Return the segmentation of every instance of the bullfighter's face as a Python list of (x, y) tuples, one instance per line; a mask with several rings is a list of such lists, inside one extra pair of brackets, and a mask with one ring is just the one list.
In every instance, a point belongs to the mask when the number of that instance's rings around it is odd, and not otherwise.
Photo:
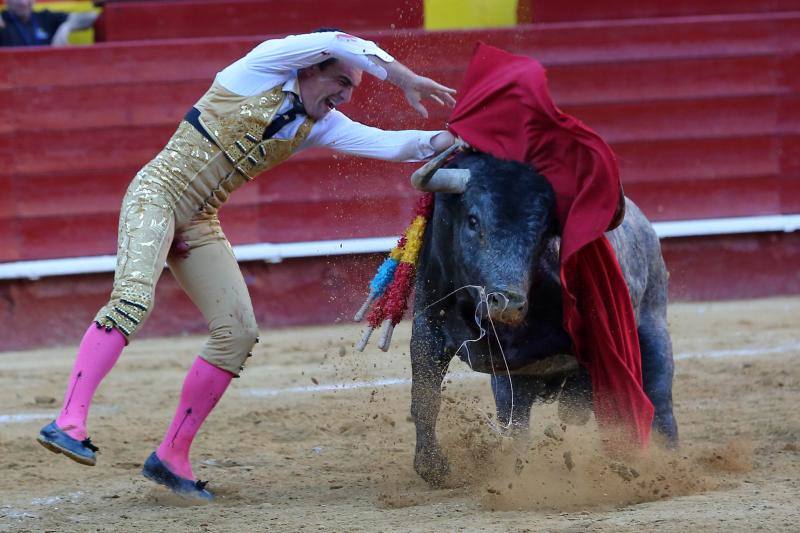
[(319, 120), (336, 107), (350, 101), (354, 90), (362, 81), (362, 71), (341, 61), (334, 61), (317, 65), (301, 70), (298, 74), (300, 89), (300, 95), (304, 106), (309, 116), (315, 120)]

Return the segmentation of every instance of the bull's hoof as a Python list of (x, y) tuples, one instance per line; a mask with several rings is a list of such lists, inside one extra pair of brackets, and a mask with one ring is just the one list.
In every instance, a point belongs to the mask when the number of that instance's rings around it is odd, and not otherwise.
[(657, 438), (662, 446), (670, 450), (677, 450), (679, 447), (678, 430), (676, 422), (670, 408), (670, 412), (666, 415), (656, 412), (653, 423), (653, 429), (657, 431)]
[(415, 471), (430, 485), (436, 487), (440, 487), (444, 485), (451, 469), (448, 462), (442, 451), (436, 450), (427, 452), (419, 451), (415, 454), (414, 467)]

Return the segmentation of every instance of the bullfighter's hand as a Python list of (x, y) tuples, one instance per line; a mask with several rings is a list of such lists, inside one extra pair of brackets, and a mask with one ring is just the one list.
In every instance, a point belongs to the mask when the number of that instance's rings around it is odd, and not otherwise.
[(438, 154), (449, 148), (456, 142), (456, 138), (448, 131), (443, 131), (431, 138), (431, 144), (433, 148), (435, 153)]
[(456, 92), (456, 90), (440, 84), (429, 78), (417, 75), (407, 84), (402, 87), (406, 98), (409, 104), (424, 118), (428, 118), (428, 111), (421, 102), (425, 99), (430, 99), (443, 106), (452, 107), (456, 104), (453, 96)]

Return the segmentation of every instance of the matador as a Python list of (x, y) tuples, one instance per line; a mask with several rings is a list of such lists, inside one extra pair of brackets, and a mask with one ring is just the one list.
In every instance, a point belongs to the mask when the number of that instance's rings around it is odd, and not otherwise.
[(217, 212), (232, 193), (247, 182), (305, 148), (321, 146), (352, 155), (395, 161), (422, 161), (451, 146), (455, 138), (447, 131), (386, 131), (353, 121), (335, 108), (349, 101), (364, 71), (401, 88), (410, 106), (426, 117), (423, 98), (452, 107), (454, 90), (411, 71), (374, 43), (332, 29), (264, 41), (245, 56), (219, 72), (210, 88), (188, 111), (164, 149), (138, 172), (124, 195), (119, 221), (117, 261), (112, 292), (108, 303), (100, 309), (82, 339), (58, 417), (39, 432), (38, 441), (48, 449), (86, 465), (95, 465), (97, 448), (87, 436), (87, 417), (94, 392), (153, 310), (155, 286), (165, 264), (207, 321), (211, 335), (185, 377), (176, 413), (157, 449), (145, 460), (142, 475), (185, 497), (210, 501), (213, 496), (195, 476), (189, 458), (190, 446), (201, 425), (225, 392), (232, 378), (238, 376), (259, 335), (249, 294), (230, 245), (220, 227)]

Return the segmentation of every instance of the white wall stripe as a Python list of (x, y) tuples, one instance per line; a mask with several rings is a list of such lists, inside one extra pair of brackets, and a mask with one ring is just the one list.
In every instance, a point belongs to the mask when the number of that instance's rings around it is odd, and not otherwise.
[(667, 238), (705, 236), (750, 233), (777, 232), (789, 233), (800, 230), (800, 214), (790, 215), (760, 216), (673, 221), (655, 222), (652, 224), (660, 238)]
[[(262, 243), (233, 246), (238, 261), (264, 261), (274, 263), (293, 258), (375, 253), (387, 252), (397, 241), (397, 237), (370, 238), (283, 243)], [(788, 215), (723, 218), (660, 222), (652, 223), (660, 238), (671, 238), (767, 232), (792, 232), (800, 230), (800, 214)], [(115, 269), (115, 255), (107, 255), (54, 259), (23, 261), (0, 263), (0, 279), (24, 279), (35, 280), (43, 277), (111, 272)]]

